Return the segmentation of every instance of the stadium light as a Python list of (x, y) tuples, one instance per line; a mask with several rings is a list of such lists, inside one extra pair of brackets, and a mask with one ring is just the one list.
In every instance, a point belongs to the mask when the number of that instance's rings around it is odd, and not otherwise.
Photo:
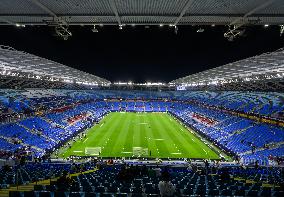
[(199, 28), (197, 31), (197, 33), (203, 33), (204, 31), (204, 29), (203, 28)]
[(98, 33), (98, 28), (97, 30), (95, 25), (93, 25), (93, 27), (92, 32), (97, 33)]
[(122, 30), (123, 29), (122, 25), (119, 25), (119, 30)]
[(280, 35), (281, 37), (284, 32), (284, 25), (280, 25)]
[(160, 23), (159, 27), (163, 27), (165, 25), (161, 24)]
[(178, 28), (175, 24), (174, 29), (175, 27), (174, 31), (176, 35), (178, 32)]
[(270, 24), (265, 24), (264, 26), (265, 28), (270, 26), (268, 25)]
[(23, 24), (16, 23), (15, 26), (18, 27), (25, 27), (25, 25)]

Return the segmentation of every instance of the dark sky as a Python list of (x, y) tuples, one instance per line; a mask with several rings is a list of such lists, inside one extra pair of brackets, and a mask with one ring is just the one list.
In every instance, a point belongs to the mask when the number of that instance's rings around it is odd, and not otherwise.
[(149, 28), (141, 27), (126, 27), (122, 30), (118, 30), (117, 26), (110, 26), (98, 27), (100, 33), (93, 33), (90, 26), (81, 27), (81, 26), (71, 28), (73, 35), (69, 40), (65, 41), (53, 36), (54, 32), (52, 27), (28, 27), (22, 28), (1, 26), (0, 29), (0, 44), (11, 46), (18, 50), (21, 50), (62, 63), (68, 66), (76, 68), (105, 78), (111, 81), (132, 81), (137, 82), (156, 81), (168, 82), (177, 78), (181, 77), (248, 57), (266, 52), (275, 50), (283, 46), (284, 36), (279, 37), (279, 26), (272, 26), (265, 28), (261, 26), (248, 28), (246, 32), (246, 37), (240, 38), (233, 42), (229, 42), (222, 36), (228, 27), (205, 27), (204, 33), (196, 33), (197, 27), (180, 27), (177, 36), (174, 32), (172, 27), (158, 27), (150, 26)]

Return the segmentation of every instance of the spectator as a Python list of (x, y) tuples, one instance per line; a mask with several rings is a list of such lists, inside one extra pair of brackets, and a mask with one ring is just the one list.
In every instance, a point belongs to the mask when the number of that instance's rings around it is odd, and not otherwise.
[(58, 190), (60, 191), (64, 191), (68, 190), (71, 186), (72, 185), (72, 181), (68, 176), (67, 177), (68, 173), (67, 171), (63, 171), (63, 174), (62, 175), (57, 181)]
[(158, 186), (160, 193), (161, 197), (167, 197), (174, 196), (175, 190), (175, 186), (171, 183), (169, 174), (167, 170), (165, 170), (162, 175), (162, 181), (159, 182)]

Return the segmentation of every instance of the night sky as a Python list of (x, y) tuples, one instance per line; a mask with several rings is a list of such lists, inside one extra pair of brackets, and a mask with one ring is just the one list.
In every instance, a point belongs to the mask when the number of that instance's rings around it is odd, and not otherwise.
[(205, 27), (204, 33), (196, 33), (197, 27), (180, 27), (177, 36), (174, 32), (174, 28), (166, 26), (162, 27), (154, 26), (147, 28), (143, 26), (128, 26), (119, 31), (117, 26), (109, 26), (97, 27), (100, 33), (93, 33), (90, 26), (83, 26), (71, 27), (70, 31), (74, 34), (69, 40), (64, 41), (54, 36), (54, 31), (52, 27), (42, 27), (29, 26), (22, 28), (7, 26), (2, 26), (0, 29), (0, 44), (11, 46), (18, 50), (22, 50), (66, 65), (107, 79), (113, 82), (118, 81), (132, 81), (137, 83), (150, 81), (155, 82), (168, 82), (177, 78), (182, 77), (238, 60), (270, 51), (283, 47), (284, 40), (284, 36), (279, 37), (279, 26), (270, 26), (267, 28), (260, 26), (247, 28), (245, 37), (240, 38), (232, 42), (227, 41), (223, 36), (228, 27)]

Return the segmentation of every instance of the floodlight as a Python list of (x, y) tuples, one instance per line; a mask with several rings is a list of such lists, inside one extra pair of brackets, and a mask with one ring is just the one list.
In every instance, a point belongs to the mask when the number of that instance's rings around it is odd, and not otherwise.
[(98, 33), (98, 28), (97, 30), (95, 25), (94, 24), (92, 31), (92, 32), (97, 33)]

